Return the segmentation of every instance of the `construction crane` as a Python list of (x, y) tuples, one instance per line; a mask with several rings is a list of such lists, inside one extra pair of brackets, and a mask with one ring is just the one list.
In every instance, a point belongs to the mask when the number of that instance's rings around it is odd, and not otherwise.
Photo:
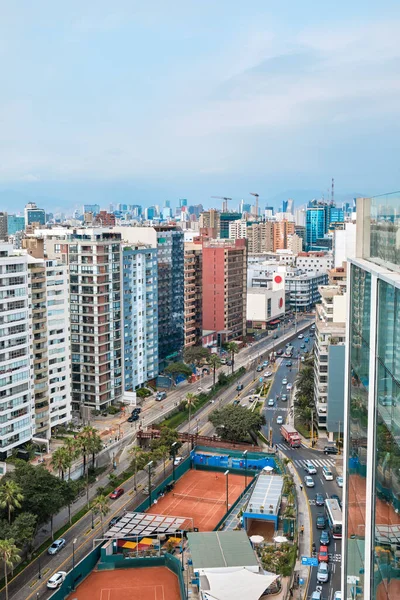
[(250, 193), (250, 195), (254, 196), (256, 199), (256, 205), (255, 203), (256, 211), (256, 217), (258, 217), (259, 203), (259, 194), (257, 193)]
[(230, 201), (233, 199), (229, 197), (211, 196), (211, 198), (219, 199), (223, 200), (222, 209), (223, 212), (227, 212), (228, 210), (228, 201)]

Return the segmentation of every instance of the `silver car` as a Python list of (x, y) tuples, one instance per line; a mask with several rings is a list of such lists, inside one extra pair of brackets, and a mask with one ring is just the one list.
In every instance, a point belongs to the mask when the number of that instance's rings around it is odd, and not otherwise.
[(324, 562), (320, 562), (318, 566), (317, 575), (317, 582), (320, 583), (327, 583), (329, 580), (329, 569), (328, 564)]
[(48, 553), (49, 555), (53, 555), (57, 553), (66, 545), (66, 541), (63, 537), (59, 539), (55, 540), (52, 544), (48, 549)]

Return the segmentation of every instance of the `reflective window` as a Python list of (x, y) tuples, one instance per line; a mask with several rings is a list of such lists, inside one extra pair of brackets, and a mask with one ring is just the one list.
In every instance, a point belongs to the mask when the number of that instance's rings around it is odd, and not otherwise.
[(353, 265), (351, 269), (351, 295), (350, 336), (350, 369), (349, 394), (350, 398), (349, 415), (348, 458), (347, 513), (347, 554), (346, 575), (356, 577), (358, 582), (348, 590), (347, 596), (362, 598), (364, 589), (364, 546), (366, 523), (366, 483), (367, 449), (368, 407), (369, 372), (369, 358), (370, 354), (369, 339), (371, 317), (370, 312), (371, 284), (371, 278), (370, 274)]
[(398, 191), (394, 193), (371, 198), (370, 203), (371, 224), (370, 225), (370, 260), (377, 263), (393, 269), (399, 272), (400, 260), (400, 195)]

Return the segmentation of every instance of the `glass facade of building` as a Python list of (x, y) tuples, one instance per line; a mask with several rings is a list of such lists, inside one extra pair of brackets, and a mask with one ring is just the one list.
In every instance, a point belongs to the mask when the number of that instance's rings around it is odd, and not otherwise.
[(360, 212), (357, 205), (357, 234), (362, 236), (363, 244), (358, 246), (358, 257), (350, 261), (350, 303), (347, 392), (347, 446), (345, 450), (345, 464), (346, 468), (344, 514), (345, 518), (344, 553), (342, 585), (345, 597), (360, 600), (396, 600), (400, 598), (400, 371), (400, 279), (399, 275), (400, 255), (400, 238), (397, 234), (400, 205), (398, 194), (376, 198), (363, 199)]

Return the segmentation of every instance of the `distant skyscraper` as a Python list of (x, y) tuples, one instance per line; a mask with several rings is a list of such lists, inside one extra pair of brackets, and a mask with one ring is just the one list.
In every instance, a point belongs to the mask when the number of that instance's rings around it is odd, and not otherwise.
[(179, 199), (179, 207), (185, 207), (189, 204), (188, 203), (187, 199)]
[(229, 213), (220, 213), (220, 230), (219, 237), (223, 239), (229, 239), (229, 223), (241, 219), (241, 213), (227, 212)]
[(97, 204), (85, 204), (87, 205), (83, 205), (83, 214), (91, 212), (93, 215), (97, 215), (100, 211), (100, 206)]
[(327, 213), (324, 206), (307, 208), (306, 213), (306, 242), (307, 250), (310, 250), (315, 244), (317, 239), (323, 238), (327, 230)]
[(274, 213), (274, 208), (271, 206), (266, 206), (265, 209), (264, 214), (266, 219), (270, 219), (273, 217)]
[(282, 203), (282, 211), (283, 213), (287, 213), (294, 214), (294, 200), (289, 198), (288, 200), (284, 200)]
[(24, 211), (25, 221), (25, 226), (29, 225), (33, 223), (38, 223), (41, 225), (45, 225), (46, 221), (46, 215), (44, 210), (37, 207), (36, 203), (28, 203), (25, 207)]
[(25, 229), (25, 218), (24, 216), (12, 215), (8, 215), (7, 222), (8, 229), (8, 233), (9, 235), (13, 235)]
[(6, 241), (8, 238), (8, 216), (6, 212), (0, 212), (0, 241)]

